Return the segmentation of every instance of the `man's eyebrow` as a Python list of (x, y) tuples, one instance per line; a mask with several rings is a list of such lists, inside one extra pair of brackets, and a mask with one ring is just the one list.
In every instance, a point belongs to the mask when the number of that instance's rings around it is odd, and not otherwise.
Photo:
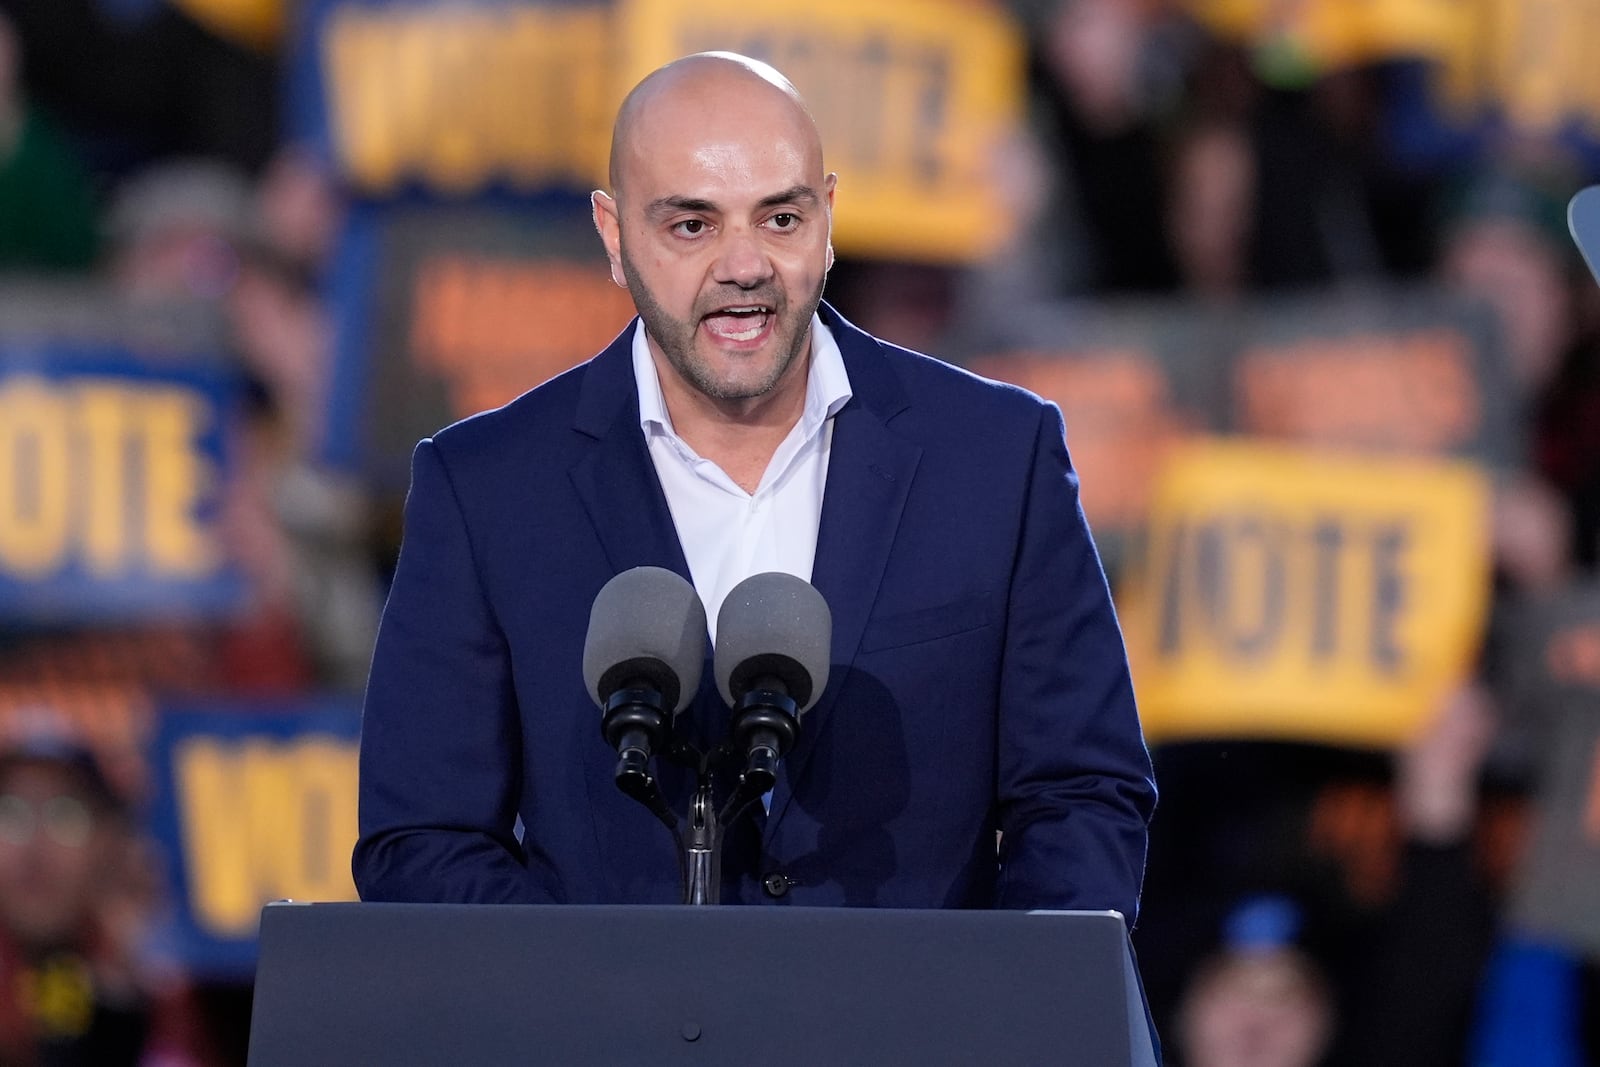
[(795, 185), (781, 192), (767, 196), (760, 201), (758, 206), (764, 208), (788, 204), (807, 207), (813, 206), (820, 200), (817, 192), (808, 185)]
[(679, 196), (667, 196), (651, 201), (645, 208), (646, 217), (658, 218), (680, 211), (686, 211), (702, 213), (713, 213), (718, 210), (716, 203), (705, 199)]
[[(709, 214), (721, 211), (716, 203), (707, 199), (673, 195), (659, 198), (650, 202), (643, 210), (647, 218), (656, 219), (681, 211)], [(806, 207), (814, 206), (821, 199), (816, 191), (808, 185), (800, 184), (762, 198), (756, 206), (761, 209), (787, 204)]]

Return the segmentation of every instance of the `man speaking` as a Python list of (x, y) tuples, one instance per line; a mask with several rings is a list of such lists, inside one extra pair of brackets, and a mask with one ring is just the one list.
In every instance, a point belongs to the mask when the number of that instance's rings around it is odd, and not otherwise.
[[(640, 317), (602, 354), (503, 407), (452, 426), (416, 447), (400, 560), (378, 638), (363, 718), (355, 882), (367, 901), (671, 903), (681, 899), (680, 867), (671, 835), (613, 783), (619, 754), (606, 740), (581, 668), (591, 605), (612, 577), (639, 565), (665, 568), (691, 581), (713, 623), (727, 591), (752, 574), (778, 570), (812, 582), (832, 612), (829, 676), (767, 798), (730, 830), (721, 862), (721, 900), (749, 904), (1114, 909), (1135, 918), (1155, 790), (1106, 581), (1082, 513), (1058, 410), (1034, 396), (874, 339), (823, 303), (835, 189), (813, 121), (792, 85), (771, 67), (733, 54), (690, 55), (647, 76), (624, 101), (614, 126), (609, 191), (593, 194), (594, 217), (616, 282), (630, 291)], [(727, 732), (730, 714), (709, 671), (677, 723), (704, 750)], [(676, 812), (695, 788), (694, 772), (662, 766), (659, 786)]]

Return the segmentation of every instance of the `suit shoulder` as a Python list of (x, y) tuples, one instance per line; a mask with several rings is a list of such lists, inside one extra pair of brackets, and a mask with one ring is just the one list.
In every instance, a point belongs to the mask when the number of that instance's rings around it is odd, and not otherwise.
[(878, 344), (886, 359), (904, 384), (913, 402), (968, 412), (990, 413), (1011, 419), (1038, 418), (1042, 409), (1054, 406), (1037, 394), (1020, 386), (986, 377), (936, 357), (880, 340)]
[(550, 379), (501, 406), (472, 415), (449, 425), (434, 434), (431, 440), (449, 466), (524, 462), (530, 452), (546, 451), (571, 436), (573, 420), (584, 378), (592, 361), (587, 361)]

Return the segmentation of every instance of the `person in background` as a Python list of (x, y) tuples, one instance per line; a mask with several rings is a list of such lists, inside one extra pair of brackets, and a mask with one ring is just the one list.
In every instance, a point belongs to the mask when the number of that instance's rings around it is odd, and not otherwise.
[(115, 190), (107, 218), (108, 266), (114, 286), (121, 295), (131, 300), (221, 302), (237, 281), (242, 246), (250, 230), (254, 192), (244, 172), (215, 160), (197, 157), (159, 162), (125, 179)]
[(1588, 510), (1578, 491), (1596, 465), (1594, 445), (1582, 443), (1591, 431), (1571, 419), (1573, 402), (1593, 403), (1574, 389), (1572, 353), (1578, 338), (1575, 297), (1576, 253), (1566, 229), (1565, 204), (1571, 183), (1559, 170), (1522, 165), (1483, 169), (1458, 181), (1443, 204), (1444, 221), (1435, 274), (1444, 286), (1489, 308), (1509, 370), (1517, 419), (1531, 431), (1533, 448), (1529, 464), (1502, 477), (1495, 498), (1494, 529), (1496, 568), (1504, 592), (1546, 594), (1572, 578), (1580, 548), (1594, 536), (1575, 527), (1574, 517)]
[(281, 146), (273, 155), (256, 186), (256, 226), (259, 241), (309, 278), (319, 278), (331, 258), (344, 218), (345, 206), (337, 183), (325, 164), (319, 162), (310, 148), (292, 143)]
[(98, 243), (95, 197), (89, 173), (58, 128), (26, 96), (21, 77), (21, 49), (14, 27), (0, 10), (0, 271), (87, 271), (95, 261)]
[(1060, 246), (1059, 297), (1073, 293), (1116, 294), (1170, 292), (1178, 281), (1163, 212), (1161, 121), (1177, 99), (1187, 55), (1173, 17), (1139, 0), (1058, 0), (1042, 5), (1035, 26), (1032, 78), (1040, 113), (1038, 120), (1056, 179), (1055, 203), (1040, 232), (1041, 240)]
[[(279, 634), (293, 638), (317, 683), (357, 692), (364, 684), (383, 598), (372, 542), (371, 500), (357, 478), (332, 471), (316, 461), (326, 412), (332, 338), (326, 312), (311, 283), (307, 267), (284, 250), (253, 240), (245, 248), (225, 307), (237, 355), (255, 387), (240, 452), (242, 475), (227, 510), (229, 538), (253, 574), (262, 611), (280, 618)], [(232, 657), (241, 665), (252, 656), (253, 633)]]
[(1183, 1067), (1314, 1067), (1321, 1062), (1332, 1038), (1335, 1016), (1333, 995), (1326, 975), (1315, 959), (1297, 944), (1302, 918), (1298, 905), (1284, 896), (1262, 896), (1243, 900), (1225, 921), (1222, 945), (1196, 968), (1180, 1004), (1176, 1043)]
[(90, 750), (64, 738), (39, 736), (12, 739), (0, 753), (0, 1062), (10, 1067), (197, 1067), (204, 1062), (202, 1039), (182, 982), (149, 966), (142, 952), (155, 900), (146, 857), (140, 852), (127, 803), (110, 784)]
[(1339, 974), (1342, 1020), (1333, 1062), (1343, 1067), (1449, 1067), (1461, 1063), (1468, 1043), (1480, 978), (1488, 962), (1499, 923), (1497, 896), (1478, 853), (1475, 831), (1479, 823), (1485, 765), (1500, 727), (1500, 713), (1488, 687), (1476, 682), (1463, 685), (1443, 699), (1432, 721), (1394, 757), (1394, 813), (1399, 847), (1393, 894), (1370, 914), (1341, 928)]
[(1246, 296), (1250, 282), (1250, 251), (1254, 224), (1253, 209), (1257, 181), (1256, 160), (1247, 130), (1241, 122), (1218, 119), (1200, 119), (1173, 140), (1166, 220), (1183, 292), (1196, 298), (1222, 305), (1236, 304)]

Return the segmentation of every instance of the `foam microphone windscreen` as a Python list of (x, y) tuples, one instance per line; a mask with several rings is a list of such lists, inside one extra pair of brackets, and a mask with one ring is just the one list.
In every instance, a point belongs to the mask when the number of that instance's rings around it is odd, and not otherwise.
[(601, 590), (593, 603), (583, 655), (582, 671), (590, 695), (602, 709), (617, 689), (640, 681), (656, 689), (675, 715), (683, 710), (698, 691), (705, 656), (707, 626), (704, 608), (693, 586), (675, 572), (657, 567), (639, 567), (617, 574)]
[(713, 666), (719, 690), (730, 706), (740, 701), (761, 678), (776, 678), (803, 712), (810, 709), (826, 686), (829, 670), (831, 638), (831, 612), (824, 598), (813, 586), (798, 577), (780, 572), (764, 572), (745, 579), (728, 593), (719, 612)]

